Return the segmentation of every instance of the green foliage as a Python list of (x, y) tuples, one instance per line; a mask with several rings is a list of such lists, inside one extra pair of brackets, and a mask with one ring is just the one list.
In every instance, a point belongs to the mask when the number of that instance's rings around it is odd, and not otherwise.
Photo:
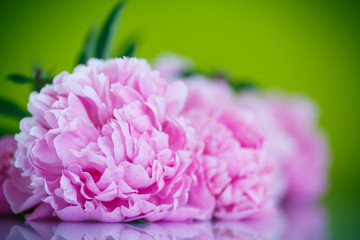
[(130, 42), (122, 49), (118, 55), (118, 57), (133, 57), (135, 56), (136, 48), (136, 44), (133, 40), (132, 42)]
[(110, 57), (113, 46), (122, 14), (126, 1), (120, 1), (115, 7), (104, 24), (100, 34), (97, 42), (96, 53), (96, 57), (99, 58), (105, 59), (109, 57)]
[(16, 74), (12, 74), (8, 76), (8, 79), (16, 83), (29, 83), (33, 81), (33, 79), (22, 74), (20, 74), (14, 73)]
[(14, 103), (8, 100), (9, 99), (0, 98), (0, 106), (1, 106), (0, 110), (0, 114), (1, 114), (17, 118), (17, 119), (21, 119), (27, 116), (29, 116), (29, 114), (21, 108)]
[(40, 63), (36, 63), (33, 67), (33, 82), (32, 80), (33, 85), (33, 89), (38, 92), (47, 84), (51, 84), (53, 79), (53, 75), (50, 70), (44, 70)]
[(32, 76), (27, 76), (23, 74), (13, 73), (15, 74), (10, 74), (8, 77), (9, 80), (20, 84), (32, 84), (35, 91), (40, 91), (42, 87), (49, 83), (52, 83), (53, 76), (50, 71), (44, 70), (41, 65), (40, 63), (35, 63), (33, 66), (33, 71)]
[(239, 79), (241, 80), (232, 80), (228, 81), (229, 85), (234, 89), (234, 91), (253, 90), (255, 90), (259, 89), (259, 86), (255, 83), (251, 81), (245, 80)]
[(13, 135), (17, 133), (19, 131), (10, 130), (6, 128), (7, 129), (0, 128), (0, 137), (7, 135)]
[(116, 37), (118, 31), (123, 10), (126, 4), (126, 0), (122, 0), (116, 5), (106, 20), (104, 24), (100, 30), (95, 22), (92, 27), (88, 34), (79, 58), (76, 64), (85, 64), (90, 58), (95, 57), (100, 59), (104, 59), (108, 58), (112, 56), (123, 57), (123, 56), (130, 57), (134, 57), (136, 50), (136, 41), (133, 40), (126, 43), (124, 47), (122, 47), (118, 54), (112, 54)]
[(236, 79), (232, 78), (228, 72), (220, 69), (208, 72), (205, 72), (194, 68), (190, 68), (181, 73), (181, 76), (185, 78), (190, 77), (196, 75), (200, 75), (205, 76), (211, 80), (217, 79), (221, 79), (227, 82), (235, 92), (239, 92), (245, 90), (255, 90), (259, 89), (259, 85), (252, 81), (240, 79)]
[(95, 23), (94, 23), (87, 36), (86, 40), (79, 58), (77, 62), (77, 66), (79, 64), (85, 64), (89, 58), (95, 57), (95, 52), (97, 44), (97, 40), (99, 32), (98, 25)]

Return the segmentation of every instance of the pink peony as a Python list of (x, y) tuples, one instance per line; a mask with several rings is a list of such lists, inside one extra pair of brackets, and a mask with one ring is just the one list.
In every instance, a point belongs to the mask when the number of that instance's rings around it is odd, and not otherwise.
[(317, 116), (313, 103), (309, 100), (303, 97), (285, 97), (278, 94), (267, 94), (247, 93), (239, 97), (239, 105), (248, 109), (256, 115), (263, 133), (269, 139), (267, 147), (269, 154), (276, 162), (277, 175), (273, 181), (273, 189), (277, 194), (280, 199), (284, 197), (290, 201), (312, 201), (318, 199), (324, 192), (326, 188), (328, 158), (327, 145), (326, 139), (320, 131), (316, 128)]
[(206, 181), (209, 189), (216, 199), (216, 206), (214, 214), (215, 218), (236, 220), (248, 218), (264, 217), (274, 212), (272, 200), (269, 194), (269, 179), (271, 171), (271, 164), (268, 160), (266, 153), (263, 146), (265, 140), (258, 130), (251, 112), (239, 108), (233, 104), (233, 97), (231, 91), (224, 82), (218, 81), (209, 81), (200, 77), (195, 77), (188, 80), (189, 95), (184, 112), (189, 122), (196, 130), (196, 135), (199, 141), (203, 142), (204, 148), (201, 157), (204, 168)]
[(15, 139), (11, 136), (5, 136), (0, 139), (0, 215), (7, 215), (12, 214), (12, 212), (10, 208), (10, 206), (4, 196), (3, 189), (3, 185), (5, 180), (8, 178), (10, 169), (11, 169), (14, 161), (14, 154), (16, 150), (17, 147)]
[[(214, 200), (206, 188), (197, 152), (199, 147), (194, 138), (194, 131), (179, 115), (184, 105), (187, 93), (184, 83), (178, 82), (168, 84), (143, 60), (125, 58), (104, 61), (93, 59), (89, 61), (87, 66), (79, 65), (72, 74), (64, 72), (55, 77), (52, 85), (45, 86), (40, 93), (31, 93), (28, 108), (32, 116), (22, 120), (20, 125), (21, 133), (15, 136), (18, 143), (15, 165), (23, 171), (22, 175), (32, 180), (28, 187), (34, 192), (41, 192), (41, 197), (31, 203), (42, 203), (35, 212), (33, 218), (45, 216), (51, 206), (54, 215), (63, 220), (72, 221), (94, 220), (108, 222), (129, 221), (140, 218), (151, 221), (163, 219), (168, 220), (209, 219), (214, 207)], [(8, 199), (13, 199), (12, 192), (8, 190)], [(196, 196), (189, 196), (189, 192), (197, 192)]]

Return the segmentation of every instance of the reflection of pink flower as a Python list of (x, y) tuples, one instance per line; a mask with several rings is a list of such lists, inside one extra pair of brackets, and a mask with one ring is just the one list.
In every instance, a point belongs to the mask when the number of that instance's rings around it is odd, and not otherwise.
[(286, 225), (283, 239), (294, 240), (302, 239), (315, 240), (319, 240), (328, 239), (327, 228), (327, 223), (326, 212), (320, 206), (311, 204), (306, 204), (304, 205), (297, 203), (293, 205), (289, 204), (285, 209), (284, 213), (286, 220)]
[[(276, 181), (272, 181), (278, 196), (284, 196), (290, 201), (314, 200), (322, 195), (326, 187), (326, 174), (328, 159), (326, 141), (324, 137), (316, 128), (316, 112), (313, 105), (309, 100), (302, 97), (296, 97), (288, 98), (275, 94), (262, 95), (253, 93), (249, 93), (241, 96), (239, 100), (239, 105), (252, 111), (256, 115), (262, 130), (262, 131), (269, 140), (266, 147), (269, 153), (277, 163), (276, 165), (277, 173)], [(282, 186), (278, 184), (283, 182)]]
[(211, 192), (216, 198), (216, 207), (214, 216), (221, 219), (240, 219), (266, 216), (274, 211), (271, 198), (268, 193), (268, 180), (271, 170), (271, 165), (267, 158), (263, 148), (265, 140), (254, 124), (254, 120), (253, 116), (249, 111), (240, 109), (233, 105), (231, 92), (224, 83), (215, 81), (211, 82), (200, 78), (188, 80), (189, 94), (185, 109), (185, 114), (188, 120), (196, 130), (196, 135), (199, 141), (203, 142), (204, 148), (201, 158), (204, 166), (207, 184)]
[[(16, 136), (19, 148), (16, 159), (15, 165), (23, 170), (23, 175), (31, 178), (31, 188), (42, 191), (42, 201), (51, 205), (56, 216), (63, 220), (75, 221), (94, 220), (110, 222), (131, 220), (141, 218), (152, 221), (162, 219), (170, 220), (209, 219), (213, 208), (213, 200), (204, 185), (195, 152), (197, 148), (193, 135), (193, 131), (177, 114), (182, 110), (186, 96), (186, 87), (180, 82), (175, 82), (169, 85), (143, 60), (125, 58), (105, 61), (97, 60), (89, 60), (88, 66), (79, 65), (72, 74), (64, 72), (55, 77), (53, 85), (46, 85), (39, 94), (32, 92), (28, 108), (33, 117), (23, 119), (20, 125), (21, 133)], [(196, 201), (187, 195), (193, 188), (199, 193)], [(36, 211), (37, 217), (42, 214)]]
[(163, 222), (147, 224), (106, 223), (88, 222), (60, 222), (50, 221), (46, 222), (42, 221), (33, 221), (28, 224), (36, 231), (34, 232), (26, 231), (26, 229), (18, 228), (18, 232), (23, 235), (15, 239), (83, 239), (85, 235), (87, 239), (110, 239), (133, 240), (177, 239), (200, 240), (214, 240), (211, 224), (209, 221), (185, 222)]
[(12, 212), (9, 205), (4, 196), (3, 191), (3, 186), (4, 182), (8, 176), (14, 160), (14, 154), (16, 150), (17, 145), (15, 139), (11, 136), (5, 136), (0, 139), (0, 215), (4, 215), (11, 214)]
[(245, 240), (273, 240), (284, 239), (281, 237), (283, 234), (283, 223), (276, 218), (272, 217), (270, 218), (247, 221), (215, 221), (213, 225), (213, 230), (215, 239), (228, 240), (234, 240), (238, 239)]

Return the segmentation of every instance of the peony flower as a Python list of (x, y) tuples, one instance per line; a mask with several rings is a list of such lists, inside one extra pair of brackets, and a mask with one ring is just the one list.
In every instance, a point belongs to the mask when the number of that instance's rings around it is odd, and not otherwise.
[(325, 137), (316, 127), (317, 119), (317, 115), (314, 105), (310, 100), (303, 97), (286, 97), (279, 94), (266, 94), (248, 93), (240, 96), (239, 101), (239, 105), (246, 108), (254, 113), (257, 117), (261, 130), (269, 140), (266, 147), (270, 155), (276, 163), (276, 175), (273, 181), (273, 190), (279, 199), (284, 198), (290, 201), (312, 201), (318, 199), (324, 192), (326, 188), (326, 177), (328, 161), (327, 145)]
[(16, 150), (17, 145), (15, 139), (11, 136), (5, 136), (0, 139), (0, 215), (7, 215), (12, 214), (12, 212), (10, 208), (10, 206), (4, 196), (3, 190), (3, 186), (4, 182), (8, 176), (14, 160), (14, 154)]
[(203, 151), (200, 157), (204, 167), (205, 177), (209, 189), (216, 199), (216, 205), (214, 215), (216, 218), (223, 219), (238, 220), (248, 218), (254, 218), (267, 216), (274, 212), (271, 196), (269, 194), (269, 179), (272, 168), (263, 147), (265, 140), (258, 130), (251, 112), (239, 108), (233, 104), (233, 97), (231, 91), (223, 81), (210, 81), (201, 77), (195, 77), (187, 80), (189, 95), (185, 106), (184, 113), (189, 123), (194, 127), (198, 141), (202, 142), (204, 146)]
[[(179, 114), (182, 110), (187, 94), (186, 87), (180, 82), (168, 84), (143, 60), (123, 58), (103, 61), (94, 59), (90, 60), (87, 65), (81, 65), (75, 68), (72, 74), (63, 72), (56, 76), (52, 85), (47, 85), (38, 93), (31, 93), (28, 108), (32, 116), (22, 120), (20, 124), (21, 133), (15, 136), (18, 143), (15, 166), (22, 170), (22, 176), (30, 178), (31, 184), (27, 186), (34, 192), (41, 192), (36, 204), (42, 203), (30, 218), (44, 218), (48, 211), (64, 221), (75, 221), (94, 220), (108, 222), (128, 221), (139, 219), (154, 221), (162, 219), (169, 220), (210, 219), (214, 204), (213, 198), (206, 188), (197, 152), (199, 148), (194, 138), (194, 131)], [(196, 198), (188, 196), (190, 191), (197, 192)], [(10, 189), (7, 197), (11, 199)]]

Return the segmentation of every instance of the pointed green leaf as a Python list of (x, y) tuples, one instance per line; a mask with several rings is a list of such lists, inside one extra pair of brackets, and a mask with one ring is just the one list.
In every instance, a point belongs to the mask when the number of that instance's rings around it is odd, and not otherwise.
[(249, 90), (255, 90), (259, 88), (259, 86), (255, 83), (250, 81), (238, 80), (237, 81), (233, 80), (234, 81), (229, 81), (230, 86), (236, 91)]
[(29, 116), (29, 114), (18, 106), (12, 102), (6, 99), (0, 98), (0, 114), (2, 114), (15, 117), (19, 119), (21, 119), (27, 116)]
[(136, 48), (136, 44), (135, 42), (131, 42), (127, 44), (118, 55), (118, 57), (134, 57), (135, 55)]
[(97, 58), (102, 58), (104, 59), (110, 57), (110, 56), (113, 46), (118, 28), (123, 10), (124, 7), (126, 2), (127, 1), (123, 0), (118, 3), (113, 10), (106, 21), (102, 29), (97, 42), (96, 55)]
[(8, 79), (14, 82), (19, 83), (28, 83), (33, 81), (34, 80), (30, 77), (28, 77), (22, 74), (12, 74), (8, 76)]
[(51, 78), (50, 73), (51, 72), (45, 71), (43, 70), (40, 75), (40, 79), (45, 82), (49, 82)]
[(193, 68), (188, 68), (190, 69), (187, 69), (180, 73), (180, 76), (186, 78), (190, 77), (194, 75), (201, 74), (199, 71)]
[(86, 40), (79, 58), (77, 62), (77, 66), (79, 64), (85, 64), (90, 58), (95, 57), (96, 49), (96, 45), (99, 32), (98, 25), (97, 23), (94, 23), (87, 36)]

